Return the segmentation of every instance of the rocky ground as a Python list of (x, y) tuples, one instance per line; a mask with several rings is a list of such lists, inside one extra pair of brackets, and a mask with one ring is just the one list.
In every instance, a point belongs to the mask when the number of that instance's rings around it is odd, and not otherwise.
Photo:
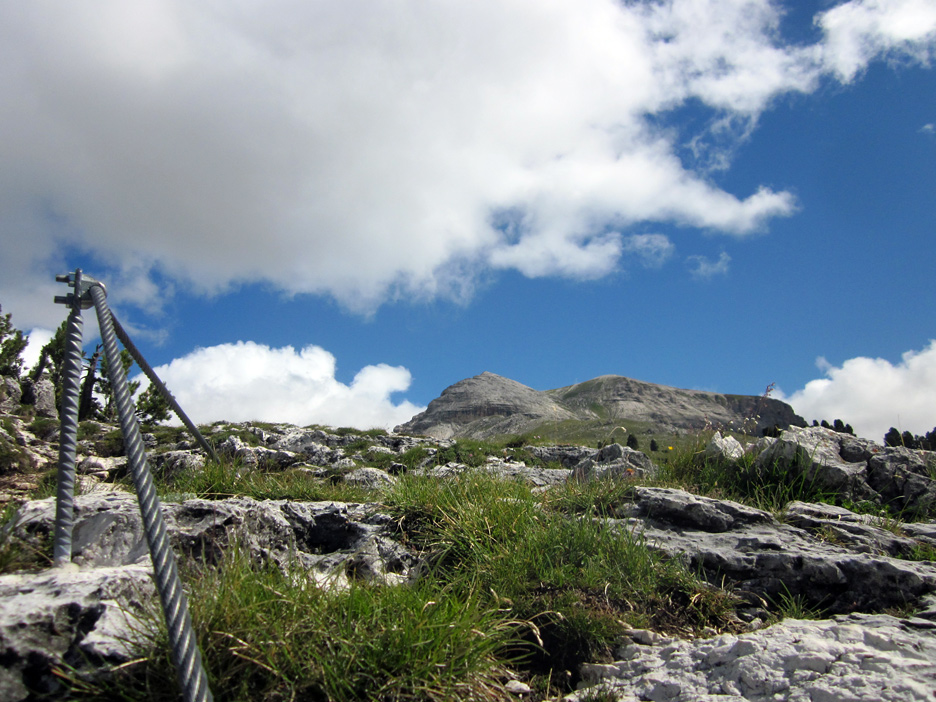
[[(570, 698), (630, 700), (932, 700), (936, 695), (936, 562), (936, 521), (888, 520), (825, 504), (792, 502), (779, 514), (670, 488), (638, 486), (607, 520), (613, 528), (641, 535), (652, 548), (686, 561), (714, 585), (736, 592), (745, 604), (738, 611), (748, 632), (675, 639), (642, 630), (631, 631), (617, 650), (618, 661), (583, 666), (581, 689)], [(127, 468), (110, 426), (86, 431), (78, 446), (83, 495), (77, 499), (73, 567), (0, 575), (0, 699), (25, 700), (56, 687), (55, 666), (104, 667), (127, 661), (139, 613), (153, 594), (149, 560), (133, 495), (113, 483)], [(236, 539), (256, 560), (282, 565), (298, 561), (321, 587), (341, 587), (344, 578), (357, 577), (399, 586), (421, 575), (418, 558), (397, 541), (388, 516), (375, 505), (238, 498), (222, 500), (187, 499), (182, 495), (163, 504), (170, 538), (177, 553), (210, 562)], [(360, 435), (282, 425), (217, 425), (211, 429), (222, 454), (236, 459), (241, 471), (258, 467), (305, 471), (310, 478), (372, 487), (393, 482), (404, 471), (420, 471), (440, 479), (472, 469), (527, 481), (543, 490), (568, 480), (600, 480), (610, 477), (649, 478), (657, 469), (644, 454), (614, 444), (603, 449), (563, 446), (526, 447), (527, 462), (508, 454), (484, 457), (471, 466), (438, 458), (452, 443), (397, 435)], [(798, 472), (853, 504), (885, 504), (906, 515), (932, 514), (936, 496), (932, 455), (873, 443), (820, 428), (793, 429), (756, 447), (760, 463)], [(55, 507), (51, 498), (22, 501), (46, 466), (56, 461), (56, 424), (0, 415), (0, 443), (5, 451), (0, 473), (5, 501), (21, 504), (14, 531), (24, 544), (39, 544), (52, 530)], [(190, 437), (168, 430), (147, 437), (153, 470), (165, 474), (205, 464)], [(833, 618), (813, 621), (793, 619), (768, 627), (766, 606), (781, 601), (823, 611)], [(741, 448), (716, 436), (708, 450), (727, 459)], [(509, 694), (527, 695), (522, 685), (513, 684)]]

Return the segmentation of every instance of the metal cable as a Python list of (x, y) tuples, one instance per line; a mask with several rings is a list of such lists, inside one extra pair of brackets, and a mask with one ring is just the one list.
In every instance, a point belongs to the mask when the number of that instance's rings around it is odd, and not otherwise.
[(175, 413), (193, 435), (201, 447), (216, 464), (220, 462), (218, 455), (194, 424), (185, 413), (174, 397), (145, 359), (130, 339), (128, 335), (111, 311), (111, 318), (117, 336), (123, 345), (129, 352), (137, 364), (164, 398), (168, 402)]
[[(59, 457), (58, 461), (54, 547), (54, 565), (58, 567), (71, 562), (74, 519), (74, 499), (76, 476), (77, 432), (78, 424), (83, 325), (80, 302), (77, 295), (66, 298), (73, 304), (66, 323), (65, 352), (62, 375), (62, 391), (60, 417)], [(80, 283), (80, 268), (76, 279)]]
[(106, 302), (105, 290), (99, 284), (91, 286), (90, 291), (96, 311), (108, 366), (108, 374), (117, 407), (129, 465), (136, 490), (146, 536), (154, 568), (155, 578), (167, 626), (172, 657), (176, 669), (185, 702), (200, 702), (213, 701), (192, 626), (186, 596), (183, 590), (161, 512), (161, 507), (148, 466), (138, 423), (135, 416), (127, 382), (116, 341), (112, 316)]

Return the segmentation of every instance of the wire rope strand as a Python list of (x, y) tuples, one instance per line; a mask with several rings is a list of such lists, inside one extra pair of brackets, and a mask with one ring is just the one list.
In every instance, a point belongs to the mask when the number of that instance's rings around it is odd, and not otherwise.
[(157, 389), (183, 423), (193, 435), (202, 448), (215, 463), (220, 462), (217, 453), (186, 414), (168, 389), (142, 355), (111, 311), (111, 317), (116, 335), (144, 373)]
[(185, 702), (213, 702), (189, 614), (187, 599), (180, 580), (174, 556), (170, 546), (161, 512), (161, 507), (147, 462), (139, 426), (135, 416), (127, 382), (117, 346), (111, 314), (106, 302), (105, 292), (100, 285), (94, 285), (89, 289), (97, 314), (108, 367), (108, 373), (124, 439), (128, 462), (136, 490), (145, 532), (154, 568), (154, 574), (167, 626), (171, 651)]
[(71, 562), (74, 519), (74, 500), (76, 472), (77, 438), (82, 350), (83, 323), (80, 304), (76, 300), (67, 318), (65, 338), (65, 352), (62, 375), (59, 450), (57, 477), (56, 508), (53, 560), (55, 566), (62, 566)]

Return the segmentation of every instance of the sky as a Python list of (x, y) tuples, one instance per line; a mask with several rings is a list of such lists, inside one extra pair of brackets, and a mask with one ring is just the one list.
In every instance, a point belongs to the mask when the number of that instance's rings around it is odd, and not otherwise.
[[(68, 314), (51, 300), (67, 291), (54, 275), (80, 269), (106, 284), (109, 306), (192, 419), (390, 427), (407, 420), (455, 382), (488, 370), (542, 391), (612, 374), (683, 388), (759, 396), (769, 386), (807, 420), (839, 418), (878, 442), (891, 425), (920, 435), (936, 426), (936, 231), (936, 4), (931, 0), (656, 0), (475, 0), (456, 4), (402, 0), (57, 2), (0, 0), (0, 306), (31, 339), (29, 359)], [(96, 329), (91, 311), (85, 313), (87, 349), (94, 349)]]

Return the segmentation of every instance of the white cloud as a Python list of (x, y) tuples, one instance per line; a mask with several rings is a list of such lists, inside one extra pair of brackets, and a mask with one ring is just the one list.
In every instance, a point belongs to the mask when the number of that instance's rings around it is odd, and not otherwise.
[(932, 134), (936, 133), (936, 124), (932, 123), (927, 123), (919, 130), (921, 133), (928, 134)]
[[(486, 268), (515, 268), (529, 276), (599, 277), (614, 271), (629, 242), (616, 232), (653, 220), (743, 236), (796, 211), (791, 193), (753, 185), (750, 192), (726, 192), (707, 178), (707, 168), (725, 168), (732, 144), (744, 139), (778, 94), (813, 90), (830, 70), (846, 81), (880, 53), (923, 59), (932, 46), (926, 2), (851, 2), (821, 15), (826, 45), (785, 45), (779, 37), (780, 6), (769, 0), (669, 0), (662, 2), (486, 0), (438, 4), (411, 0), (367, 5), (333, 0), (313, 3), (269, 2), (53, 3), (0, 3), (0, 194), (0, 299), (28, 325), (54, 326), (46, 299), (67, 251), (89, 253), (112, 267), (107, 274), (122, 300), (152, 308), (167, 282), (212, 294), (247, 280), (268, 283), (288, 293), (327, 294), (360, 311), (372, 310), (390, 297), (468, 296), (474, 276)], [(655, 118), (691, 102), (709, 109), (713, 119), (700, 136), (657, 127)], [(684, 140), (696, 151), (697, 165), (680, 160)], [(495, 226), (510, 212), (512, 227)]]
[(881, 55), (926, 63), (933, 55), (936, 41), (936, 5), (930, 0), (855, 0), (837, 6), (817, 17), (816, 22), (825, 33), (823, 60), (843, 82), (850, 82), (871, 60)]
[(729, 265), (732, 258), (725, 252), (721, 252), (718, 261), (713, 261), (704, 256), (696, 255), (687, 257), (687, 261), (691, 267), (691, 275), (696, 278), (702, 280), (707, 280), (717, 275), (726, 275), (729, 270)]
[(54, 335), (54, 331), (40, 328), (34, 328), (26, 334), (27, 344), (22, 353), (25, 369), (32, 369), (38, 361), (41, 353), (41, 349), (50, 341)]
[(187, 415), (199, 424), (218, 420), (287, 422), (298, 425), (321, 424), (362, 428), (381, 427), (390, 428), (406, 421), (425, 409), (406, 401), (394, 402), (391, 395), (409, 389), (412, 377), (407, 369), (380, 364), (367, 366), (359, 371), (349, 385), (335, 379), (336, 364), (334, 356), (322, 348), (311, 345), (297, 351), (292, 347), (274, 348), (248, 341), (197, 349), (190, 354), (154, 369), (176, 398)]
[(622, 248), (623, 252), (635, 255), (646, 268), (660, 268), (673, 254), (675, 247), (666, 235), (658, 234), (634, 234), (625, 238)]
[(909, 351), (903, 354), (900, 362), (895, 364), (881, 358), (856, 357), (845, 361), (840, 367), (832, 366), (821, 357), (817, 364), (826, 377), (810, 381), (801, 389), (782, 399), (791, 404), (795, 411), (809, 421), (814, 419), (831, 421), (838, 418), (852, 425), (858, 435), (881, 442), (884, 435), (890, 427), (922, 435), (936, 427), (936, 339), (921, 351)]

